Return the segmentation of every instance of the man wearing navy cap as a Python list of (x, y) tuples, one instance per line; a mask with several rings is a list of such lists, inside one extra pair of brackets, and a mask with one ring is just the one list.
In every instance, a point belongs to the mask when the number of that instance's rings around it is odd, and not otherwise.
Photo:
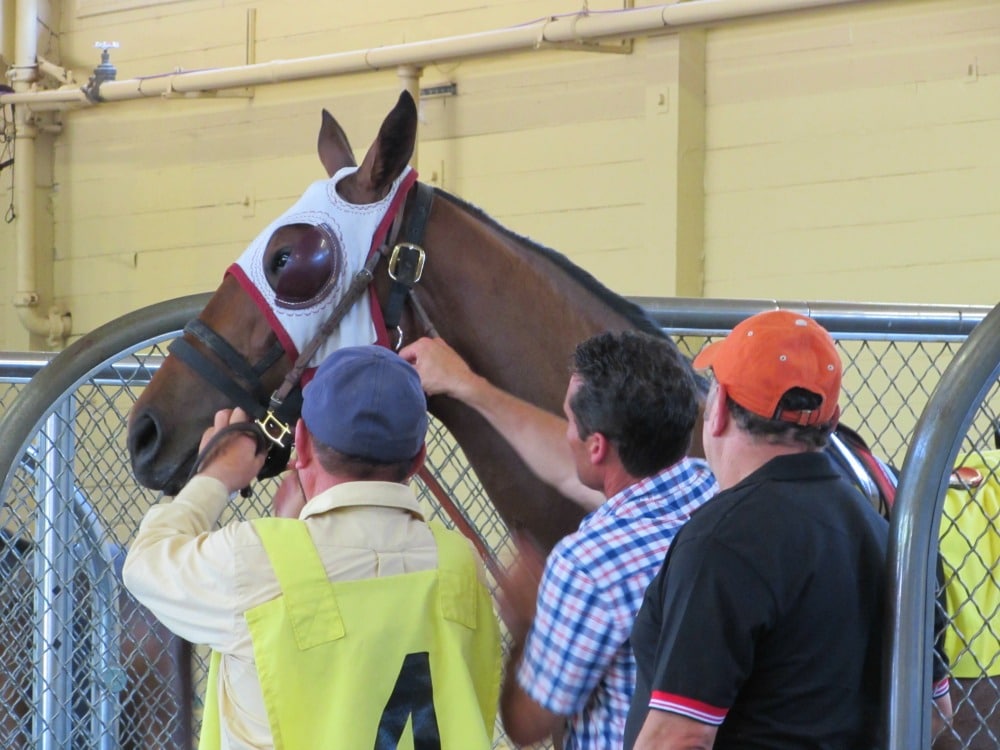
[[(275, 518), (215, 526), (231, 498), (254, 479), (262, 463), (253, 440), (237, 432), (224, 438), (176, 498), (149, 510), (125, 562), (124, 579), (131, 592), (177, 635), (213, 648), (200, 747), (233, 750), (237, 748), (398, 747), (490, 748), (499, 682), (499, 634), (488, 591), (471, 545), (457, 533), (427, 524), (408, 482), (424, 462), (427, 413), (419, 377), (410, 365), (385, 348), (368, 346), (340, 349), (323, 362), (303, 392), (302, 417), (296, 425), (294, 470), (275, 497)], [(238, 409), (219, 411), (201, 446), (229, 425), (247, 420)]]

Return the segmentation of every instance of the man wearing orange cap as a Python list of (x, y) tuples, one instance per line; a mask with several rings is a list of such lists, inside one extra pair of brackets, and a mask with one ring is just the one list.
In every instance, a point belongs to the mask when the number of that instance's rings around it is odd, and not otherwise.
[(769, 311), (744, 320), (723, 340), (707, 346), (693, 364), (715, 376), (707, 398), (703, 437), (707, 458), (722, 491), (694, 514), (670, 547), (661, 571), (649, 587), (632, 631), (631, 641), (638, 666), (637, 685), (626, 727), (625, 748), (874, 748), (878, 734), (887, 523), (838, 471), (822, 449), (838, 421), (842, 366), (838, 352), (828, 332), (811, 319), (786, 311)]

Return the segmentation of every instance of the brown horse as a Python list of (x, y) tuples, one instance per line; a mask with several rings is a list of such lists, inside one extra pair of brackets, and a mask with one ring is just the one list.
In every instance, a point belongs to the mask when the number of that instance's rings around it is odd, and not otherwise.
[[(319, 184), (319, 194), (329, 198), (321, 209), (291, 210), (261, 234), (247, 252), (266, 288), (247, 284), (247, 266), (233, 267), (183, 340), (184, 357), (168, 356), (129, 414), (128, 446), (135, 476), (143, 485), (172, 494), (180, 489), (191, 469), (200, 437), (216, 410), (239, 404), (262, 417), (267, 401), (324, 320), (316, 319), (297, 342), (283, 325), (275, 306), (301, 312), (335, 286), (345, 266), (339, 231), (307, 216), (323, 214), (338, 228), (342, 215), (387, 201), (384, 218), (372, 233), (356, 240), (353, 252), (378, 253), (398, 207), (403, 240), (426, 248), (426, 266), (413, 294), (419, 301), (405, 306), (398, 326), (402, 340), (410, 341), (433, 328), (478, 371), (507, 392), (559, 414), (567, 381), (569, 356), (577, 343), (599, 331), (633, 329), (664, 335), (640, 308), (612, 292), (560, 254), (506, 230), (482, 212), (438, 188), (429, 207), (421, 203), (419, 187), (410, 185), (407, 164), (414, 150), (417, 108), (405, 92), (386, 118), (359, 168), (343, 130), (325, 110), (318, 138), (318, 155), (329, 179)], [(576, 527), (584, 511), (533, 476), (502, 438), (475, 413), (452, 399), (431, 398), (427, 406), (458, 441), (500, 515), (510, 527), (527, 530), (546, 548)], [(375, 269), (371, 297), (356, 304), (369, 305), (381, 342), (390, 338), (383, 325), (383, 312), (394, 307), (395, 285), (383, 261)], [(842, 447), (871, 459), (864, 444), (849, 431), (837, 434)], [(887, 498), (877, 471), (872, 473), (882, 493), (882, 511)], [(691, 453), (701, 455), (699, 427)], [(842, 466), (849, 475), (861, 476), (856, 467)]]
[[(568, 378), (568, 360), (577, 342), (605, 330), (639, 329), (658, 336), (664, 335), (639, 307), (615, 294), (559, 254), (506, 230), (481, 212), (442, 190), (435, 190), (421, 237), (400, 237), (426, 248), (426, 266), (414, 292), (433, 327), (478, 371), (500, 387), (546, 409), (559, 413)], [(337, 239), (319, 235), (317, 227), (299, 219), (289, 223), (275, 222), (257, 241), (263, 248), (259, 259), (270, 290), (249, 290), (240, 269), (233, 268), (198, 318), (211, 332), (185, 335), (187, 348), (212, 369), (233, 370), (234, 353), (214, 350), (219, 336), (245, 361), (242, 375), (227, 374), (228, 384), (205, 388), (189, 357), (169, 356), (134, 406), (129, 419), (128, 445), (136, 478), (147, 487), (176, 492), (190, 471), (199, 437), (217, 409), (238, 403), (234, 388), (245, 391), (262, 404), (291, 367), (299, 349), (262, 299), (271, 293), (293, 297), (300, 306), (342, 262), (336, 256)], [(431, 398), (428, 406), (458, 441), (501, 517), (513, 528), (526, 530), (547, 547), (576, 527), (584, 511), (533, 476), (498, 434), (468, 408), (447, 398)], [(318, 142), (319, 157), (330, 179), (322, 185), (333, 202), (344, 203), (344, 213), (385, 200), (408, 175), (407, 164), (413, 152), (417, 121), (414, 100), (404, 92), (388, 116), (359, 168), (341, 126), (324, 110)], [(375, 269), (371, 315), (378, 324), (393, 292), (385, 261)], [(404, 309), (399, 326), (403, 340), (410, 341), (426, 331), (411, 303)], [(420, 212), (414, 187), (401, 208), (406, 226)], [(250, 373), (261, 370), (278, 357), (253, 383)], [(361, 253), (367, 254), (372, 238), (367, 235)], [(270, 354), (278, 341), (283, 344), (281, 354)], [(305, 278), (319, 279), (302, 288)], [(381, 224), (387, 230), (391, 214)]]

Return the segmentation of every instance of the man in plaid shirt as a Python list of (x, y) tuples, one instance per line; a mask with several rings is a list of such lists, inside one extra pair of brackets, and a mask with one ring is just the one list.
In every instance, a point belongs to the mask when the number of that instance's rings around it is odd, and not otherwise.
[(487, 419), (540, 477), (592, 511), (574, 532), (559, 542), (546, 559), (528, 543), (519, 544), (521, 554), (509, 573), (500, 607), (512, 638), (500, 708), (508, 737), (524, 745), (564, 732), (565, 749), (600, 750), (622, 747), (625, 721), (636, 680), (636, 667), (628, 637), (646, 589), (662, 562), (671, 540), (690, 514), (716, 492), (716, 484), (704, 461), (684, 457), (697, 415), (697, 386), (689, 365), (669, 340), (637, 332), (602, 333), (577, 346), (564, 405), (565, 420), (520, 400), (479, 377), (440, 339), (420, 339), (400, 353), (416, 366), (428, 394), (444, 394), (464, 402)]

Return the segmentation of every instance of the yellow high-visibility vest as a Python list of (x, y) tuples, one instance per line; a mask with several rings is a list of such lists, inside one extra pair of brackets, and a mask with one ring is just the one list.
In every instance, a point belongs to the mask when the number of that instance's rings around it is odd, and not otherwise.
[(972, 454), (960, 460), (958, 465), (977, 469), (985, 479), (977, 488), (949, 488), (945, 498), (940, 530), (940, 548), (944, 572), (946, 608), (951, 620), (945, 632), (945, 651), (951, 663), (951, 676), (965, 678), (1000, 675), (1000, 451), (988, 451), (981, 454)]
[[(276, 750), (314, 750), (325, 748), (392, 750), (474, 750), (491, 748), (498, 697), (500, 672), (499, 632), (489, 592), (479, 580), (472, 550), (462, 535), (431, 523), (438, 551), (438, 569), (400, 575), (343, 582), (330, 582), (305, 524), (297, 519), (267, 518), (254, 521), (282, 589), (281, 596), (246, 612), (258, 673)], [(216, 750), (219, 746), (217, 685), (218, 654), (212, 655), (199, 750)]]

